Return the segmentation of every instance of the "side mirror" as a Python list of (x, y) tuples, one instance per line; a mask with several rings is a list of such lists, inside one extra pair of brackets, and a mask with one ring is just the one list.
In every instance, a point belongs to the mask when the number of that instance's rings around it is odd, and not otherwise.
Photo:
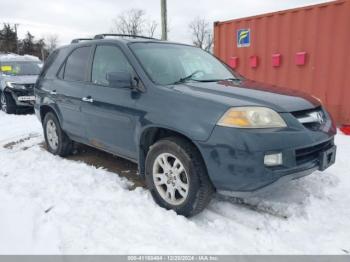
[(111, 73), (107, 73), (107, 77), (106, 77), (110, 87), (115, 88), (130, 88), (132, 85), (132, 77), (130, 73), (128, 72), (109, 72)]

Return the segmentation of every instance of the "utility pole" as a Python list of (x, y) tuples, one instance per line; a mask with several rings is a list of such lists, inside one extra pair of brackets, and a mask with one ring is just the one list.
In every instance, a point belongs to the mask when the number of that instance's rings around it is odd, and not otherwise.
[(19, 43), (18, 38), (18, 33), (17, 28), (19, 24), (14, 24), (16, 37), (16, 51), (18, 55), (19, 53), (19, 44), (18, 41)]
[(45, 62), (45, 56), (44, 52), (44, 48), (42, 45), (41, 50), (41, 54), (42, 62)]
[(161, 39), (163, 40), (167, 40), (167, 0), (161, 0), (161, 20), (162, 34)]

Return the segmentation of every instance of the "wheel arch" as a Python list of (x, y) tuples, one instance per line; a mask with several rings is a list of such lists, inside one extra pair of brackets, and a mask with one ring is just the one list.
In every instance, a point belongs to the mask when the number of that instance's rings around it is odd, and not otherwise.
[(138, 160), (139, 168), (139, 173), (141, 176), (145, 176), (145, 162), (147, 154), (151, 146), (155, 143), (161, 139), (168, 137), (178, 137), (182, 138), (194, 146), (195, 149), (197, 150), (203, 161), (205, 168), (207, 168), (202, 154), (197, 145), (189, 136), (178, 131), (167, 128), (154, 126), (144, 129), (140, 136), (138, 145), (139, 157), (139, 162)]
[[(16, 109), (17, 107), (16, 102), (14, 96), (12, 92), (9, 88), (5, 87), (5, 88), (0, 90), (0, 97), (1, 99), (4, 98), (6, 103), (7, 109), (6, 113), (10, 114), (14, 114), (16, 113)], [(0, 100), (0, 110), (2, 110), (2, 103)]]
[(58, 110), (54, 107), (50, 105), (44, 104), (45, 105), (41, 105), (39, 110), (40, 114), (40, 117), (42, 124), (47, 113), (51, 112), (54, 113), (58, 120), (60, 124), (62, 124), (61, 119), (61, 115)]

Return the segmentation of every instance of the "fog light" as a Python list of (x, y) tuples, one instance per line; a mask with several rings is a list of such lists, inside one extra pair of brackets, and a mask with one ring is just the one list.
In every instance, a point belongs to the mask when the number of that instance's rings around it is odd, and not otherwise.
[(279, 154), (269, 154), (264, 156), (264, 164), (267, 166), (275, 166), (282, 165), (283, 161), (282, 160), (282, 153), (277, 153)]

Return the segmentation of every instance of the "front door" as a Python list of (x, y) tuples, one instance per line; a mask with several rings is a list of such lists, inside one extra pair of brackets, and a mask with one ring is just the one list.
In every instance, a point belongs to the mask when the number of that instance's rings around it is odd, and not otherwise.
[(135, 100), (130, 88), (116, 88), (110, 87), (107, 78), (107, 74), (113, 72), (119, 72), (132, 73), (132, 68), (123, 53), (118, 46), (112, 45), (97, 45), (95, 52), (91, 72), (91, 83), (86, 87), (84, 101), (82, 105), (82, 109), (87, 127), (87, 136), (90, 144), (96, 147), (133, 159), (137, 159), (137, 147), (134, 139), (135, 129), (135, 121), (137, 114), (135, 107)]

